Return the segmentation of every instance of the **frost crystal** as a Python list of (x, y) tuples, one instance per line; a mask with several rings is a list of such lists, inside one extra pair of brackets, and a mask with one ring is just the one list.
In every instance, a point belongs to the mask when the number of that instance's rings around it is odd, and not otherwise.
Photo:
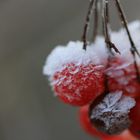
[(126, 96), (123, 95), (121, 91), (116, 91), (116, 92), (108, 94), (102, 101), (101, 103), (100, 103), (91, 110), (91, 120), (93, 123), (97, 128), (98, 129), (108, 134), (118, 134), (125, 130), (126, 129), (130, 126), (131, 122), (128, 115), (131, 108), (132, 109), (135, 105), (135, 101), (133, 98)]

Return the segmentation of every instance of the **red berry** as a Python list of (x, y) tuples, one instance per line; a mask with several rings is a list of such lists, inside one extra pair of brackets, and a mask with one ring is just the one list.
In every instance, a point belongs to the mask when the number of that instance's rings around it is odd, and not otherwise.
[(114, 59), (113, 57), (110, 63), (110, 67), (107, 69), (107, 73), (109, 81), (109, 88), (111, 92), (114, 91), (119, 90), (123, 91), (124, 94), (132, 97), (140, 97), (139, 93), (140, 91), (140, 84), (137, 79), (136, 72), (135, 68), (133, 64), (125, 61), (120, 58), (115, 57)]
[(140, 99), (138, 99), (135, 107), (131, 110), (130, 115), (130, 119), (131, 117), (132, 124), (130, 128), (130, 130), (132, 133), (133, 134), (139, 138), (140, 138)]
[(89, 134), (94, 137), (102, 137), (100, 138), (108, 137), (106, 138), (111, 137), (103, 133), (98, 131), (92, 124), (90, 121), (89, 116), (89, 105), (87, 105), (82, 107), (81, 106), (79, 113), (79, 115), (80, 123), (83, 129)]
[(137, 138), (132, 135), (127, 129), (126, 131), (124, 131), (121, 135), (115, 136), (108, 138), (104, 138), (101, 140), (137, 140)]
[(99, 65), (96, 65), (96, 66), (92, 64), (85, 65), (81, 64), (82, 65), (76, 65), (72, 63), (65, 65), (63, 69), (55, 73), (52, 79), (52, 82), (54, 90), (56, 94), (62, 101), (69, 104), (74, 105), (80, 106), (85, 105), (89, 103), (95, 99), (97, 97), (103, 93), (104, 89), (104, 81), (103, 66)]

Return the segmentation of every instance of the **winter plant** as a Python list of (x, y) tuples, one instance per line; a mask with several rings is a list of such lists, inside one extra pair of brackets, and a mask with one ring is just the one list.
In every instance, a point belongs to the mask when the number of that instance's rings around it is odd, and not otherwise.
[[(111, 31), (109, 15), (109, 8), (110, 0), (90, 0), (90, 3), (87, 15), (83, 33), (82, 37), (82, 41), (73, 41), (69, 42), (66, 46), (57, 46), (52, 52), (47, 59), (45, 65), (43, 69), (43, 73), (48, 76), (52, 87), (56, 96), (65, 103), (71, 105), (80, 107), (79, 116), (80, 121), (83, 128), (86, 132), (103, 140), (137, 140), (140, 136), (140, 89), (140, 56), (139, 52), (140, 46), (140, 22), (136, 21), (132, 22), (128, 26), (126, 18), (119, 0), (113, 0), (118, 12), (123, 28), (116, 32)], [(88, 30), (91, 17), (92, 13), (94, 13), (94, 24), (93, 41), (87, 41)], [(98, 32), (99, 18), (101, 15), (102, 23), (103, 35), (98, 36)]]

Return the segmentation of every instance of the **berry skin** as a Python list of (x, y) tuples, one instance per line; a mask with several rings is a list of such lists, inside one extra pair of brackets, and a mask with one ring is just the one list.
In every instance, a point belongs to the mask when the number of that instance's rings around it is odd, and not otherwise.
[(81, 64), (82, 65), (76, 65), (72, 63), (65, 65), (63, 69), (55, 73), (52, 79), (52, 82), (53, 88), (57, 96), (65, 103), (77, 106), (82, 106), (87, 104), (94, 100), (96, 98), (103, 93), (104, 89), (104, 74), (103, 72), (104, 70), (102, 65), (98, 65), (96, 66), (92, 64), (85, 65)]
[(132, 133), (134, 135), (139, 138), (140, 138), (140, 99), (138, 99), (135, 107), (131, 110), (130, 115), (130, 119), (131, 117), (132, 124), (130, 128), (130, 130)]
[(132, 135), (127, 129), (126, 131), (124, 131), (121, 135), (115, 136), (108, 138), (104, 138), (101, 140), (137, 140), (137, 138)]
[(139, 93), (140, 91), (140, 84), (137, 79), (136, 73), (134, 65), (128, 62), (126, 62), (120, 58), (114, 57), (110, 62), (110, 66), (107, 70), (106, 73), (108, 77), (109, 86), (109, 90), (112, 92), (118, 90), (124, 91), (123, 92), (124, 94), (135, 98), (140, 97)]

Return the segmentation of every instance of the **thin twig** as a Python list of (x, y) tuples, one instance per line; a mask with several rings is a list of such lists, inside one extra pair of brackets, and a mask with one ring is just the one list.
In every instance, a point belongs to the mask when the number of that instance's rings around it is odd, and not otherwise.
[(138, 51), (132, 38), (130, 32), (128, 28), (128, 24), (124, 13), (123, 10), (122, 6), (121, 5), (119, 0), (115, 0), (116, 6), (118, 10), (121, 21), (121, 22), (126, 30), (131, 46), (131, 49), (130, 50), (132, 54), (134, 60), (134, 64), (136, 71), (138, 81), (140, 82), (140, 75), (138, 67), (136, 60), (136, 53), (140, 58), (140, 55)]
[[(109, 36), (107, 24), (109, 24), (109, 15), (108, 11), (109, 13), (108, 8), (108, 3), (104, 3), (106, 2), (103, 0), (102, 0), (101, 4), (102, 12), (102, 19), (103, 33), (105, 40), (106, 45), (108, 53), (107, 63), (106, 68), (108, 68), (110, 64), (110, 60), (112, 56), (113, 55), (110, 47), (108, 43), (107, 44), (107, 40), (110, 40), (110, 36)], [(104, 80), (105, 89), (103, 97), (105, 97), (109, 92), (108, 77), (109, 76), (105, 75), (105, 82)]]
[(98, 22), (99, 20), (98, 18), (99, 14), (98, 16), (99, 12), (98, 14), (99, 10), (99, 6), (98, 8), (99, 0), (95, 0), (94, 11), (94, 22), (93, 35), (93, 43), (95, 41), (98, 33)]
[(82, 37), (83, 45), (83, 49), (86, 50), (87, 44), (87, 37), (88, 29), (90, 21), (90, 15), (91, 17), (93, 7), (95, 0), (90, 0), (90, 4), (88, 10), (87, 17), (86, 15), (86, 20), (84, 28), (83, 36)]
[(104, 31), (105, 40), (107, 47), (110, 52), (111, 53), (112, 53), (111, 49), (114, 49), (115, 52), (120, 54), (119, 50), (117, 48), (114, 43), (112, 43), (110, 38), (109, 31), (109, 11), (108, 4), (108, 0), (103, 0), (103, 16), (102, 14), (103, 20), (103, 27), (104, 29), (103, 33)]

